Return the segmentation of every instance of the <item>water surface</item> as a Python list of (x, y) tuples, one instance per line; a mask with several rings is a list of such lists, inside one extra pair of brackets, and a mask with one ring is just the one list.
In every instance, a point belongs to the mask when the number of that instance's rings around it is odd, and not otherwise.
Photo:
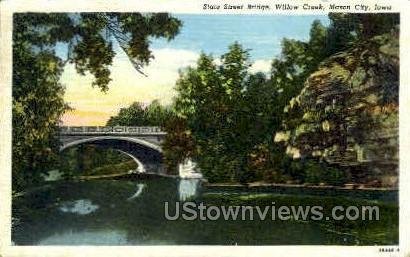
[[(355, 245), (398, 244), (397, 229), (398, 225), (397, 208), (393, 203), (381, 203), (382, 214), (387, 217), (381, 221), (365, 223), (361, 222), (345, 223), (298, 221), (247, 220), (227, 221), (220, 219), (216, 221), (187, 221), (180, 219), (173, 221), (166, 220), (164, 214), (164, 203), (168, 202), (170, 206), (175, 206), (175, 202), (191, 200), (211, 205), (256, 204), (268, 204), (272, 202), (291, 204), (302, 203), (322, 203), (325, 198), (318, 196), (291, 195), (270, 193), (259, 194), (243, 192), (219, 192), (212, 193), (202, 190), (197, 180), (183, 180), (168, 178), (156, 178), (137, 181), (115, 180), (106, 180), (79, 182), (53, 182), (51, 186), (17, 199), (13, 203), (13, 217), (18, 219), (13, 227), (12, 240), (16, 245), (156, 245), (160, 244), (205, 245), (281, 245), (318, 244)], [(333, 196), (325, 199), (328, 204), (347, 203), (358, 204), (355, 200)], [(378, 201), (370, 201), (374, 204)]]

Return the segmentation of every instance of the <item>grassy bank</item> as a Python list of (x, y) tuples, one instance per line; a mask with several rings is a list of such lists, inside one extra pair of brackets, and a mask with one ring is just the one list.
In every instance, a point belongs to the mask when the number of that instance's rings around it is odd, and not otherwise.
[[(398, 234), (399, 222), (398, 206), (396, 203), (388, 202), (354, 199), (342, 197), (338, 197), (291, 195), (264, 193), (243, 194), (241, 193), (205, 193), (201, 196), (201, 200), (207, 205), (220, 206), (258, 206), (263, 209), (266, 206), (275, 206), (276, 210), (281, 206), (296, 207), (301, 206), (306, 207), (319, 206), (323, 207), (323, 220), (316, 220), (308, 219), (307, 221), (291, 219), (284, 221), (276, 221), (274, 222), (292, 223), (296, 222), (303, 223), (312, 223), (323, 228), (330, 233), (334, 233), (346, 235), (361, 245), (372, 245), (376, 244), (381, 245), (392, 244), (390, 245), (398, 244)], [(337, 220), (330, 218), (327, 221), (326, 217), (332, 217), (332, 208), (336, 206), (343, 206), (345, 209), (349, 206), (356, 206), (360, 208), (363, 206), (376, 206), (379, 208), (380, 220), (364, 220), (360, 219), (353, 221), (347, 219)], [(268, 219), (272, 218), (268, 215)]]

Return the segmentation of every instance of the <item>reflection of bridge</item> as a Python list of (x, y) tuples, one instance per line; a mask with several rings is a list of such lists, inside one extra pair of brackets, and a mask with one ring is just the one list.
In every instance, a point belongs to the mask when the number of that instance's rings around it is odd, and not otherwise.
[(162, 150), (161, 145), (164, 140), (166, 133), (158, 127), (127, 127), (123, 126), (109, 127), (84, 126), (80, 127), (60, 127), (60, 132), (59, 137), (62, 144), (60, 150), (62, 151), (68, 148), (84, 144), (90, 144), (108, 148), (112, 148), (123, 152), (131, 156), (134, 160), (138, 160), (139, 165), (143, 164), (140, 170), (143, 170), (151, 172), (163, 172), (164, 170), (162, 162)]

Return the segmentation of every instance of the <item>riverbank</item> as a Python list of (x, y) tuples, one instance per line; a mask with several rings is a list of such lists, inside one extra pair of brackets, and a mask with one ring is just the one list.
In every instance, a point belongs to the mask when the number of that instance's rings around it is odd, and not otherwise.
[[(398, 188), (371, 188), (347, 185), (347, 186), (314, 185), (298, 184), (261, 183), (261, 182), (245, 184), (233, 183), (209, 183), (202, 179), (201, 189), (202, 193), (218, 193), (222, 192), (237, 193), (253, 193), (257, 194), (262, 193), (292, 195), (323, 196), (334, 196), (386, 202), (398, 202)], [(91, 180), (103, 180), (107, 179), (116, 180), (129, 180), (133, 181), (138, 180), (147, 180), (164, 177), (166, 178), (181, 179), (179, 176), (175, 175), (152, 173), (120, 173), (116, 174), (95, 176), (85, 176), (77, 177), (76, 180), (84, 181)]]
[(380, 188), (382, 187), (375, 188), (344, 186), (317, 185), (295, 184), (259, 183), (239, 184), (235, 183), (203, 183), (202, 190), (205, 193), (217, 193), (221, 192), (240, 193), (269, 193), (278, 194), (322, 196), (337, 196), (351, 198), (356, 198), (366, 200), (373, 200), (387, 202), (398, 202), (398, 188)]
[(207, 187), (218, 188), (216, 187), (227, 188), (231, 187), (234, 188), (245, 188), (268, 187), (291, 188), (303, 188), (322, 189), (326, 189), (349, 190), (359, 190), (380, 191), (396, 191), (399, 189), (396, 187), (370, 187), (363, 184), (345, 184), (344, 186), (324, 185), (299, 184), (270, 183), (257, 182), (245, 184), (235, 183), (211, 183), (207, 182), (203, 185)]
[(121, 180), (125, 180), (130, 179), (128, 180), (146, 179), (158, 177), (176, 178), (180, 177), (176, 175), (163, 174), (151, 172), (138, 173), (134, 173), (126, 172), (124, 173), (120, 173), (104, 175), (100, 175), (80, 176), (74, 177), (74, 180), (89, 180), (106, 179)]
[[(259, 182), (255, 182), (246, 184), (234, 183), (210, 183), (203, 179), (202, 179), (204, 187), (213, 188), (221, 188), (225, 189), (228, 188), (237, 189), (270, 188), (294, 188), (317, 189), (347, 190), (370, 191), (398, 191), (398, 188), (394, 187), (369, 187), (365, 185), (357, 184), (345, 184), (344, 186), (324, 185), (298, 184), (269, 183)], [(150, 177), (160, 177), (177, 178), (181, 178), (177, 175), (163, 174), (151, 172), (138, 173), (122, 172), (121, 173), (109, 174), (96, 175), (78, 176), (74, 177), (75, 180), (82, 180), (105, 179), (144, 179)]]

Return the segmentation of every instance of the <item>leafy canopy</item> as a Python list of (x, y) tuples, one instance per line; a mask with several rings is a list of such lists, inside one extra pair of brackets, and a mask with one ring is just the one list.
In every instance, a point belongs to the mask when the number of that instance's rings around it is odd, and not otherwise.
[[(94, 77), (93, 86), (98, 86), (102, 91), (107, 91), (110, 80), (110, 69), (116, 50), (113, 46), (116, 41), (125, 52), (137, 71), (142, 72), (142, 67), (150, 62), (153, 56), (149, 46), (151, 38), (162, 37), (171, 40), (178, 33), (182, 22), (164, 13), (149, 14), (133, 13), (18, 13), (14, 15), (13, 38), (13, 186), (17, 191), (40, 180), (40, 173), (46, 172), (55, 167), (58, 160), (59, 144), (57, 134), (61, 116), (68, 108), (63, 99), (65, 88), (60, 82), (60, 77), (66, 63), (74, 64), (78, 73), (83, 74), (89, 71)], [(66, 53), (66, 58), (61, 57), (61, 53)]]

